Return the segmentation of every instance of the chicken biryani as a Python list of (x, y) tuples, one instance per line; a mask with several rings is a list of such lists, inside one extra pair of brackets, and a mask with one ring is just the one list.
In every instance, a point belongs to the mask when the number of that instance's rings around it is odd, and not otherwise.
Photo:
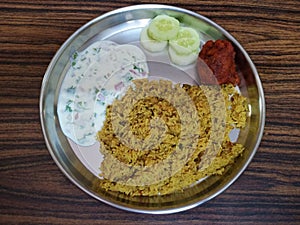
[(106, 119), (102, 128), (97, 134), (97, 138), (100, 143), (100, 151), (104, 158), (100, 166), (101, 178), (97, 184), (99, 188), (109, 191), (120, 192), (132, 196), (148, 196), (163, 195), (184, 190), (207, 176), (223, 174), (226, 167), (231, 165), (244, 151), (244, 146), (232, 139), (230, 133), (234, 130), (238, 131), (246, 126), (248, 112), (247, 103), (247, 98), (241, 95), (232, 84), (212, 85), (197, 85), (179, 84), (174, 85), (171, 81), (162, 80), (158, 81), (150, 81), (146, 79), (133, 80), (133, 84), (120, 99), (116, 99), (106, 110)]

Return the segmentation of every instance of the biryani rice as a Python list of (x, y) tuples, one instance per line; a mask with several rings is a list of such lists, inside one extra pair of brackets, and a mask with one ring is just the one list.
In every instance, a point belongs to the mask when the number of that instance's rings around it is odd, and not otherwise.
[[(138, 101), (134, 106), (129, 115), (130, 129), (137, 139), (145, 140), (149, 136), (151, 127), (151, 120), (158, 118), (162, 119), (165, 125), (163, 131), (164, 135), (162, 140), (156, 137), (155, 141), (160, 140), (159, 144), (152, 148), (141, 150), (129, 147), (120, 140), (114, 132), (113, 127), (113, 117), (112, 106), (117, 102), (122, 105), (126, 106), (126, 101), (129, 101), (135, 95), (137, 90), (148, 90), (154, 86), (155, 82), (144, 79), (134, 81), (134, 88), (129, 88), (125, 95), (120, 100), (116, 100), (113, 104), (107, 107), (106, 119), (102, 128), (98, 133), (97, 137), (101, 144), (100, 151), (104, 157), (100, 167), (101, 172), (100, 176), (103, 177), (97, 185), (104, 190), (120, 192), (133, 196), (149, 196), (169, 194), (178, 191), (182, 191), (206, 176), (222, 174), (226, 166), (233, 164), (235, 159), (243, 152), (244, 148), (240, 143), (232, 143), (229, 136), (230, 131), (234, 128), (241, 128), (245, 127), (247, 119), (247, 99), (236, 91), (233, 85), (229, 84), (224, 84), (220, 87), (212, 86), (193, 86), (185, 84), (181, 87), (192, 100), (196, 108), (200, 125), (198, 129), (199, 136), (193, 140), (196, 147), (193, 152), (188, 152), (182, 157), (175, 160), (156, 169), (155, 172), (149, 170), (149, 173), (140, 173), (134, 170), (137, 166), (149, 168), (164, 160), (175, 152), (174, 150), (176, 146), (180, 148), (180, 137), (183, 128), (189, 130), (189, 125), (186, 127), (181, 127), (181, 119), (177, 110), (174, 106), (164, 99), (156, 96), (151, 96)], [(142, 184), (147, 183), (150, 178), (157, 177), (157, 182), (147, 185), (133, 185), (128, 181), (132, 180), (132, 176), (138, 176)], [(166, 88), (166, 93), (172, 95), (173, 84), (168, 81), (161, 81), (158, 83)], [(173, 174), (169, 172), (170, 168), (177, 168), (177, 172)], [(159, 177), (164, 173), (169, 173), (166, 179)], [(128, 166), (129, 170), (125, 171), (121, 164)], [(215, 112), (224, 112), (224, 121), (221, 114)], [(121, 127), (123, 121), (119, 121)], [(221, 139), (221, 142), (213, 141)], [(191, 118), (191, 125), (193, 122), (193, 118)], [(120, 163), (116, 164), (117, 159)], [(182, 96), (176, 96), (177, 99)], [(130, 132), (125, 129), (124, 132)]]

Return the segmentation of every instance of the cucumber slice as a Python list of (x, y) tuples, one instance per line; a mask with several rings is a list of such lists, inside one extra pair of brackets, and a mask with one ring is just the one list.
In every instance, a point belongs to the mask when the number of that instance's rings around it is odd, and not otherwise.
[(148, 26), (147, 26), (143, 28), (140, 35), (140, 41), (143, 47), (147, 50), (151, 52), (158, 52), (163, 50), (167, 46), (168, 42), (166, 41), (159, 41), (155, 40), (150, 37), (149, 38), (148, 31)]
[(178, 20), (173, 17), (172, 17), (165, 15), (158, 15), (150, 22), (148, 30), (148, 33), (151, 38), (160, 41), (165, 41), (175, 39), (180, 28), (180, 24)]
[(199, 35), (195, 29), (188, 27), (181, 27), (178, 32), (176, 39), (174, 39), (169, 42), (171, 47), (179, 54), (189, 54), (199, 49), (200, 45), (200, 39)]
[(198, 57), (198, 51), (191, 52), (190, 54), (179, 54), (174, 50), (172, 46), (169, 46), (169, 51), (168, 49), (169, 55), (169, 56), (172, 62), (177, 65), (181, 66), (185, 66), (191, 64), (196, 61), (196, 60)]

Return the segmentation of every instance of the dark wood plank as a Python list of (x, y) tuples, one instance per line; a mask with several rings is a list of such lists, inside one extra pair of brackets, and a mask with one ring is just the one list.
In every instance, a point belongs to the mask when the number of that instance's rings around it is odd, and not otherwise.
[[(300, 224), (300, 181), (299, 177), (300, 145), (300, 8), (299, 0), (278, 1), (280, 0), (213, 1), (183, 0), (144, 1), (122, 0), (114, 1), (88, 0), (84, 1), (32, 0), (23, 1), (17, 0), (3, 0), (0, 4), (0, 153), (1, 160), (0, 175), (0, 224), (171, 224)], [(41, 131), (39, 119), (39, 97), (42, 78), (48, 65), (55, 53), (64, 41), (83, 24), (100, 15), (111, 10), (130, 5), (149, 2), (168, 4), (189, 9), (208, 17), (232, 33), (248, 52), (256, 65), (264, 87), (267, 111), (265, 132), (260, 147), (251, 164), (240, 178), (226, 191), (221, 195), (201, 206), (185, 212), (172, 215), (150, 216), (124, 212), (101, 203), (88, 196), (69, 181), (59, 170), (48, 153)]]

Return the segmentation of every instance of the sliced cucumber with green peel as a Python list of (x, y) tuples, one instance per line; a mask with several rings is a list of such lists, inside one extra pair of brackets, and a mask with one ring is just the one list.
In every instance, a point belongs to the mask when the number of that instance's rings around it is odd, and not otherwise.
[(172, 46), (169, 46), (169, 51), (168, 49), (170, 59), (172, 63), (173, 63), (180, 66), (185, 66), (191, 64), (196, 61), (196, 60), (198, 57), (198, 51), (195, 51), (188, 54), (179, 54), (174, 50)]
[(149, 25), (143, 28), (140, 35), (140, 41), (142, 46), (147, 50), (153, 52), (159, 52), (166, 48), (169, 42), (168, 51), (171, 62), (179, 66), (183, 66), (191, 64), (196, 61), (198, 57), (200, 46), (200, 37), (198, 33), (195, 29), (188, 27), (180, 26), (179, 21), (175, 18), (170, 16), (164, 15), (157, 15), (149, 24)]
[(158, 15), (150, 22), (148, 30), (148, 35), (153, 39), (160, 41), (166, 41), (171, 40), (177, 37), (177, 34), (179, 30), (180, 26), (180, 24), (178, 20), (173, 17), (172, 17), (165, 15)]
[(155, 40), (150, 37), (149, 38), (148, 31), (149, 26), (147, 26), (143, 28), (140, 35), (140, 41), (143, 47), (147, 50), (151, 52), (159, 52), (163, 50), (168, 45), (168, 41), (161, 41)]
[(169, 42), (170, 46), (178, 53), (176, 54), (189, 54), (193, 52), (198, 50), (200, 46), (200, 39), (199, 35), (195, 29), (188, 27), (180, 27), (179, 31), (178, 32), (177, 37)]

